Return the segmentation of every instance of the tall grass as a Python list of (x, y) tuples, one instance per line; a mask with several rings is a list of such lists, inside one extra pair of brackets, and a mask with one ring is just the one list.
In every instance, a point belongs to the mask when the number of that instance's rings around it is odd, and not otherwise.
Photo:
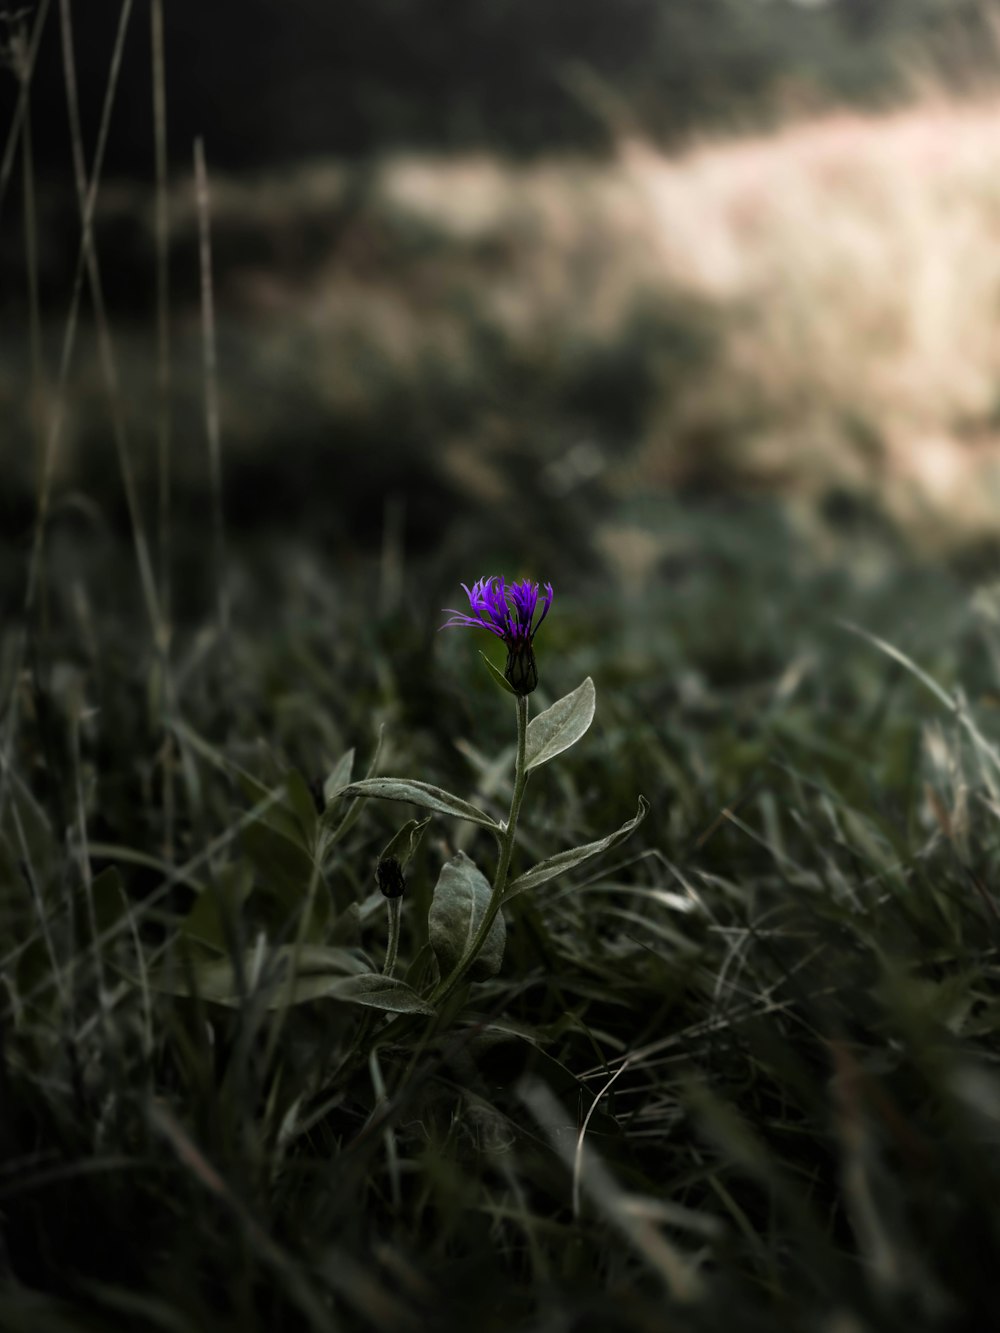
[[(3, 1315), (13, 1328), (61, 1311), (68, 1327), (454, 1327), (473, 1317), (492, 1325), (644, 1328), (669, 1317), (685, 1327), (820, 1327), (830, 1313), (861, 1328), (951, 1328), (991, 1308), (995, 1210), (997, 910), (990, 881), (997, 850), (989, 697), (996, 646), (988, 598), (973, 607), (943, 574), (905, 567), (867, 593), (821, 566), (792, 536), (763, 558), (758, 534), (711, 516), (674, 513), (678, 534), (713, 554), (626, 603), (605, 578), (575, 589), (568, 573), (540, 663), (549, 698), (591, 672), (600, 686), (597, 728), (572, 761), (538, 781), (521, 866), (625, 818), (638, 785), (654, 802), (648, 822), (608, 864), (515, 902), (504, 970), (454, 1009), (357, 1059), (358, 1010), (332, 999), (272, 1007), (280, 945), (300, 928), (295, 863), (266, 832), (293, 771), (317, 777), (350, 747), (371, 754), (376, 721), (387, 730), (381, 767), (470, 791), (487, 811), (504, 810), (510, 774), (488, 758), (503, 742), (507, 708), (467, 644), (435, 638), (417, 588), (447, 584), (441, 564), (408, 569), (404, 614), (371, 620), (378, 570), (348, 582), (313, 554), (286, 572), (285, 596), (265, 609), (250, 589), (235, 601), (228, 653), (179, 637), (174, 738), (180, 761), (173, 865), (156, 853), (165, 823), (140, 628), (126, 646), (110, 609), (97, 617), (98, 660), (80, 661), (67, 622), (50, 685), (48, 766), (42, 715), (27, 711), (12, 762), (1, 859), (6, 1009), (3, 1192), (9, 1272)], [(363, 811), (323, 867), (319, 939), (379, 960), (387, 944), (373, 861), (395, 825), (391, 812)], [(428, 895), (452, 834), (441, 823), (412, 867), (402, 916), (401, 975), (421, 986)], [(184, 998), (186, 970), (229, 958), (246, 968), (236, 996)], [(936, 685), (816, 613), (819, 601), (887, 634)], [(54, 818), (59, 790), (75, 814), (65, 834)]]

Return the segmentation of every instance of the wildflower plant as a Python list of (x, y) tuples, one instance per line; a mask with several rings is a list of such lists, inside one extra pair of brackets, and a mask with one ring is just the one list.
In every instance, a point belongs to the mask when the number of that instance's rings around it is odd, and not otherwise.
[[(569, 749), (586, 733), (595, 715), (596, 697), (591, 677), (529, 721), (529, 697), (540, 682), (533, 641), (553, 602), (553, 588), (526, 580), (509, 584), (501, 577), (486, 577), (463, 587), (469, 602), (469, 612), (449, 608), (443, 628), (466, 627), (484, 629), (505, 643), (508, 658), (503, 673), (485, 659), (497, 683), (514, 696), (516, 732), (515, 766), (511, 800), (506, 819), (497, 819), (463, 798), (420, 780), (400, 777), (370, 777), (345, 785), (337, 794), (348, 799), (377, 798), (409, 803), (434, 813), (487, 828), (496, 840), (497, 854), (492, 880), (461, 850), (442, 867), (429, 911), (428, 936), (438, 964), (439, 977), (422, 1002), (435, 1009), (445, 1003), (465, 979), (485, 979), (497, 973), (502, 963), (506, 930), (502, 909), (515, 896), (539, 886), (609, 850), (629, 836), (648, 813), (648, 803), (640, 795), (636, 815), (612, 833), (587, 844), (559, 852), (516, 874), (512, 873), (517, 831), (529, 778), (535, 770)], [(377, 880), (384, 893), (390, 877), (395, 884), (396, 867), (386, 868), (390, 852), (404, 834), (402, 829), (380, 859)], [(390, 954), (394, 965), (400, 897), (391, 900)], [(413, 821), (405, 826), (408, 841), (418, 825)]]

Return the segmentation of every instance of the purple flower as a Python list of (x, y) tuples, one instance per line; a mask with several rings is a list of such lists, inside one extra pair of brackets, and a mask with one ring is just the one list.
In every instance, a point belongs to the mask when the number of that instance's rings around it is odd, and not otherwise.
[(539, 598), (539, 585), (526, 580), (506, 586), (503, 576), (478, 579), (471, 589), (462, 584), (470, 603), (471, 614), (451, 609), (445, 609), (450, 618), (442, 627), (467, 626), (485, 628), (503, 641), (508, 651), (505, 678), (518, 695), (525, 696), (535, 689), (538, 679), (532, 644), (536, 632), (550, 609), (553, 598), (552, 585), (547, 583), (541, 613), (533, 625)]

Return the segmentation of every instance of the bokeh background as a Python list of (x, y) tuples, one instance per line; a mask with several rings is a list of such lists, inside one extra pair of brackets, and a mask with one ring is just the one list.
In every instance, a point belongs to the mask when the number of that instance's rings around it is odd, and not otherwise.
[[(543, 576), (610, 565), (633, 590), (692, 555), (676, 515), (723, 510), (730, 525), (763, 510), (835, 559), (856, 555), (863, 537), (981, 566), (994, 553), (1000, 488), (998, 7), (986, 0), (514, 0), (379, 0), (344, 8), (307, 0), (166, 4), (161, 12), (168, 210), (157, 242), (154, 5), (96, 4), (8, 9), (0, 122), (13, 130), (35, 21), (43, 17), (27, 106), (32, 154), (7, 151), (0, 233), (5, 594), (17, 602), (55, 410), (52, 537), (80, 558), (131, 528), (114, 429), (122, 429), (155, 564), (175, 566), (176, 614), (202, 609), (201, 552), (212, 514), (193, 143), (202, 138), (208, 165), (223, 517), (230, 544), (307, 546), (321, 561), (438, 555), (457, 577), (496, 567)], [(95, 239), (118, 384), (102, 371), (89, 282), (63, 387), (58, 368), (81, 243), (65, 53), (73, 49), (83, 166), (92, 170), (118, 35), (122, 44), (95, 211)], [(166, 362), (158, 349), (158, 271), (170, 306)]]

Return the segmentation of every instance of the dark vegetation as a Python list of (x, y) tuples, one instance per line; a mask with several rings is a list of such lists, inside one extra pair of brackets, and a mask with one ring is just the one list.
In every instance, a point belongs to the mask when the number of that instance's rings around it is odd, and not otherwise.
[[(57, 380), (6, 438), (0, 609), (0, 1330), (41, 1330), (531, 1330), (538, 1333), (960, 1332), (992, 1326), (998, 1246), (1000, 753), (995, 742), (1000, 605), (988, 546), (934, 561), (894, 531), (878, 506), (832, 492), (823, 506), (789, 511), (775, 497), (713, 486), (710, 465), (667, 491), (633, 470), (636, 399), (663, 387), (642, 357), (655, 338), (678, 379), (711, 350), (711, 328), (680, 310), (641, 316), (621, 344), (579, 341), (565, 358), (530, 357), (486, 318), (468, 360), (400, 370), (361, 336), (344, 344), (359, 395), (296, 417), (299, 385), (326, 384), (308, 338), (277, 352), (240, 304), (239, 262), (217, 251), (223, 452), (220, 473), (206, 459), (194, 212), (177, 228), (173, 394), (157, 397), (153, 340), (136, 334), (144, 298), (120, 321), (118, 398), (101, 381), (89, 308), (51, 507), (38, 516)], [(473, 634), (436, 629), (465, 582), (492, 571), (552, 580), (557, 599), (538, 639), (538, 712), (592, 675), (599, 701), (593, 729), (530, 781), (514, 870), (616, 828), (648, 798), (647, 820), (609, 855), (512, 901), (502, 971), (461, 988), (438, 1012), (394, 1016), (345, 992), (343, 969), (381, 970), (388, 932), (374, 864), (412, 808), (337, 794), (370, 767), (446, 787), (504, 819), (510, 792), (513, 709), (480, 662)], [(420, 996), (435, 984), (426, 917), (442, 862), (461, 847), (490, 874), (495, 848), (476, 826), (436, 817), (407, 870), (398, 974)], [(251, 72), (204, 51), (223, 118), (241, 109), (256, 155), (291, 151), (266, 137)], [(940, 7), (861, 6), (788, 13), (787, 42), (809, 22), (841, 36)], [(507, 29), (554, 60), (520, 6), (472, 6), (448, 13), (503, 56)], [(305, 123), (300, 148), (365, 147), (395, 133), (342, 71), (329, 82), (360, 119), (351, 142), (318, 141)], [(4, 330), (4, 378), (31, 380), (30, 299)], [(524, 147), (510, 98), (470, 77), (492, 128), (507, 147)], [(412, 228), (404, 236), (426, 290), (447, 270), (441, 237)], [(98, 252), (116, 318), (133, 291), (105, 234)], [(43, 309), (45, 365), (55, 365), (62, 327), (57, 280)], [(444, 466), (437, 429), (467, 436), (471, 475)], [(115, 455), (108, 403), (129, 421), (128, 451)], [(355, 42), (389, 5), (354, 7)], [(412, 58), (432, 87), (432, 27)], [(224, 6), (167, 6), (171, 25)], [(272, 69), (293, 63), (276, 18)], [(155, 450), (168, 403), (167, 487)], [(370, 51), (388, 63), (396, 47), (371, 31)], [(629, 59), (594, 34), (594, 58)], [(182, 94), (171, 143), (188, 133)], [(417, 6), (392, 6), (401, 34)], [(667, 26), (694, 9), (658, 6)], [(237, 52), (241, 26), (217, 20)]]
[[(168, 139), (173, 163), (186, 171), (193, 137), (204, 136), (217, 167), (242, 169), (320, 155), (356, 156), (395, 147), (486, 148), (530, 157), (561, 149), (601, 150), (628, 127), (664, 145), (707, 127), (761, 125), (792, 110), (849, 101), (882, 105), (906, 92), (913, 73), (933, 71), (956, 88), (992, 67), (994, 0), (833, 0), (821, 5), (785, 0), (616, 0), (492, 0), (472, 5), (459, 0), (370, 0), (362, 6), (331, 5), (322, 0), (215, 0), (210, 4), (164, 5), (165, 56), (169, 78)], [(110, 173), (150, 179), (152, 116), (148, 67), (150, 6), (138, 4), (125, 47), (121, 100), (126, 112), (117, 118), (107, 150)], [(82, 119), (88, 144), (95, 138), (120, 5), (100, 0), (75, 12)], [(68, 173), (70, 162), (64, 130), (65, 91), (59, 39), (53, 23), (41, 45), (35, 85), (42, 113), (36, 130), (36, 156), (42, 170)], [(1, 90), (0, 125), (10, 115), (15, 93), (12, 80)]]
[[(319, 826), (297, 795), (354, 747), (364, 768), (383, 729), (382, 771), (415, 774), (503, 813), (509, 772), (491, 766), (510, 738), (509, 708), (462, 632), (437, 636), (438, 605), (455, 601), (455, 556), (347, 568), (294, 545), (260, 563), (233, 557), (229, 632), (208, 612), (176, 629), (169, 653), (170, 695), (113, 550), (81, 571), (79, 550), (53, 546), (44, 620), (33, 625), (19, 686), (8, 678), (2, 862), (5, 1014), (3, 1072), (4, 1327), (199, 1328), (584, 1328), (814, 1328), (833, 1312), (856, 1328), (957, 1329), (990, 1315), (997, 1234), (997, 911), (994, 898), (996, 753), (987, 737), (996, 661), (995, 596), (969, 594), (943, 572), (892, 559), (867, 593), (844, 566), (819, 565), (773, 510), (644, 503), (630, 521), (670, 525), (676, 552), (638, 590), (558, 564), (556, 606), (538, 641), (544, 704), (591, 673), (598, 684), (598, 722), (578, 746), (532, 779), (518, 867), (607, 830), (631, 815), (639, 789), (653, 804), (644, 826), (601, 864), (514, 901), (503, 972), (389, 1040), (357, 1005), (321, 998), (276, 1007), (268, 970), (302, 923)], [(385, 908), (372, 879), (377, 852), (408, 812), (373, 802), (324, 854), (309, 941), (381, 965)], [(439, 819), (409, 870), (401, 955), (411, 985), (427, 984), (426, 913), (431, 888), (459, 827)], [(939, 699), (903, 665), (834, 622), (844, 613), (888, 636), (947, 692)], [(466, 560), (535, 567), (531, 546), (506, 547), (502, 518), (485, 541), (465, 537)], [(201, 996), (229, 958), (243, 977), (224, 1005)], [(578, 1206), (574, 1214), (573, 1150), (590, 1111)], [(460, 842), (489, 871), (489, 841), (464, 833)], [(8, 621), (3, 661), (14, 661), (18, 629)]]

